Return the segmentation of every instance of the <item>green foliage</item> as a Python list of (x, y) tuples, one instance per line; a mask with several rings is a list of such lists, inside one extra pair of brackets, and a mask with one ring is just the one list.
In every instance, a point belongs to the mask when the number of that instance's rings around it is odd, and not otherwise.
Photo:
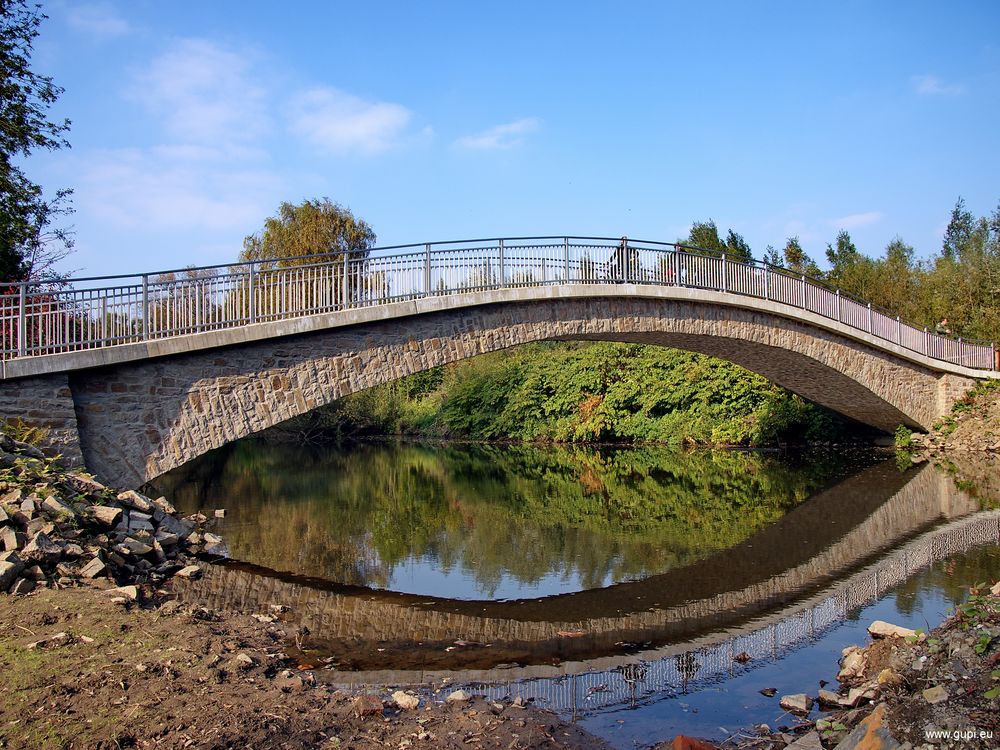
[(907, 427), (901, 424), (895, 429), (894, 436), (895, 447), (899, 450), (906, 450), (912, 447), (913, 443), (913, 432)]
[(41, 445), (48, 435), (48, 429), (29, 424), (19, 418), (12, 420), (5, 420), (2, 425), (2, 431), (11, 438), (16, 441), (29, 444), (37, 447)]
[(240, 255), (240, 261), (277, 259), (279, 267), (293, 266), (316, 261), (302, 260), (303, 256), (325, 253), (351, 253), (351, 257), (363, 257), (375, 242), (376, 234), (364, 220), (356, 218), (347, 208), (324, 198), (320, 200), (306, 200), (297, 205), (285, 201), (280, 205), (277, 216), (268, 218), (261, 233), (245, 237), (243, 250)]
[(47, 120), (47, 110), (55, 103), (62, 91), (50, 78), (33, 72), (30, 66), (33, 44), (44, 16), (39, 7), (23, 0), (6, 0), (0, 4), (0, 280), (44, 279), (51, 274), (51, 266), (72, 248), (71, 231), (53, 227), (52, 223), (57, 216), (71, 212), (67, 203), (71, 190), (58, 191), (52, 200), (44, 199), (41, 187), (30, 180), (14, 161), (28, 156), (36, 149), (55, 150), (69, 145), (64, 136), (70, 125), (69, 120), (54, 122)]
[(553, 442), (651, 442), (675, 445), (755, 445), (840, 439), (852, 429), (840, 418), (731, 363), (690, 352), (636, 344), (551, 342), (534, 344), (478, 357), (351, 396), (323, 410), (324, 417), (338, 434), (365, 433), (422, 434), (488, 440), (506, 439)]

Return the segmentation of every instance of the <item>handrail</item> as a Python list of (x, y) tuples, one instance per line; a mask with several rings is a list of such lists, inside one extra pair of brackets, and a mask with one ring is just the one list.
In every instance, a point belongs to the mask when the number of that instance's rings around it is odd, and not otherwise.
[(325, 252), (295, 258), (295, 265), (282, 265), (283, 259), (268, 259), (131, 274), (73, 278), (54, 284), (26, 281), (1, 283), (9, 292), (0, 295), (0, 360), (104, 347), (417, 298), (487, 289), (565, 284), (645, 284), (689, 287), (778, 302), (813, 313), (929, 358), (987, 371), (1000, 369), (995, 343), (943, 336), (815, 278), (757, 260), (747, 261), (684, 244), (626, 238), (562, 235), (453, 240)]

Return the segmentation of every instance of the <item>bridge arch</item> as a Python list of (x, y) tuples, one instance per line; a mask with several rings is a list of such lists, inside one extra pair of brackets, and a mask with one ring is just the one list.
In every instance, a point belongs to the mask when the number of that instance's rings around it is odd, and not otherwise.
[[(133, 353), (126, 347), (67, 355), (78, 358), (75, 368), (55, 376), (68, 385), (84, 464), (106, 482), (135, 486), (221, 445), (253, 434), (355, 392), (440, 365), (526, 343), (548, 340), (597, 340), (642, 343), (681, 348), (731, 360), (808, 399), (887, 432), (902, 424), (925, 429), (974, 383), (973, 374), (962, 367), (931, 362), (820, 317), (797, 311), (791, 317), (780, 304), (676, 287), (565, 285), (488, 291), (438, 298), (434, 297), (135, 345)], [(51, 388), (52, 380), (33, 378)]]

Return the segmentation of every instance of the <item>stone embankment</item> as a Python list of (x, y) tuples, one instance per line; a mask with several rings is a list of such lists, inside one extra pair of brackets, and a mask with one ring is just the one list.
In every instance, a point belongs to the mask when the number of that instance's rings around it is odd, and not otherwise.
[(156, 585), (173, 576), (193, 577), (201, 572), (194, 558), (198, 553), (223, 554), (225, 549), (222, 539), (203, 528), (209, 520), (200, 514), (181, 519), (166, 498), (150, 499), (134, 491), (114, 492), (84, 473), (61, 471), (35, 448), (0, 434), (0, 542), (0, 593), (25, 594), (44, 584), (60, 587), (84, 581), (107, 587), (117, 598), (135, 600), (142, 584)]

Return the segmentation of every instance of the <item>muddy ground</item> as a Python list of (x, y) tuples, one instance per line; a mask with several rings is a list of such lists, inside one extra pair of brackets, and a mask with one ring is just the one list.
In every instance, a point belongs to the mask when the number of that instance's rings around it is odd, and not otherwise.
[(116, 603), (93, 587), (59, 589), (40, 588), (25, 596), (0, 596), (0, 748), (345, 748), (501, 748), (505, 750), (544, 748), (602, 749), (607, 745), (541, 709), (475, 699), (445, 704), (446, 693), (422, 697), (416, 710), (400, 710), (385, 691), (366, 701), (314, 682), (313, 674), (284, 658), (285, 634), (280, 622), (263, 622), (246, 615), (223, 616), (204, 610), (182, 609), (173, 601), (161, 606)]

